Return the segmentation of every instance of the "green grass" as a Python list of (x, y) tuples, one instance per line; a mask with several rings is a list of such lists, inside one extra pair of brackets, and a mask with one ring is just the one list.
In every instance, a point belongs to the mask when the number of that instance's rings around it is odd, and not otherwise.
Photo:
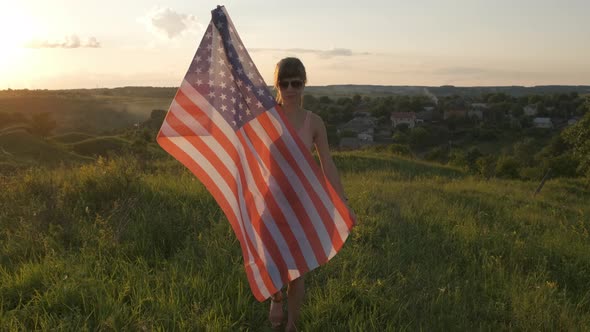
[(60, 135), (58, 135), (50, 137), (51, 140), (59, 143), (68, 144), (79, 142), (87, 139), (96, 138), (94, 137), (96, 136), (81, 132), (71, 132)]
[(104, 156), (110, 153), (120, 153), (131, 145), (131, 142), (125, 139), (118, 136), (103, 136), (99, 137), (91, 138), (72, 143), (67, 145), (76, 153), (86, 156), (97, 156), (101, 155)]
[[(369, 152), (335, 154), (346, 190), (360, 222), (341, 251), (331, 262), (305, 276), (307, 290), (300, 327), (303, 331), (460, 330), (586, 330), (590, 323), (590, 189), (578, 180), (549, 180), (538, 197), (532, 198), (537, 182), (495, 180), (486, 181), (466, 176), (457, 169)], [(164, 159), (144, 164), (130, 158), (102, 160), (79, 167), (33, 168), (0, 180), (0, 246), (0, 330), (270, 330), (267, 320), (268, 303), (259, 304), (250, 293), (243, 267), (240, 248), (228, 222), (204, 187), (175, 160)]]
[(33, 166), (41, 164), (50, 165), (57, 165), (61, 163), (90, 161), (90, 159), (76, 154), (63, 147), (33, 135), (23, 130), (17, 130), (4, 133), (0, 133), (0, 163), (27, 166)]

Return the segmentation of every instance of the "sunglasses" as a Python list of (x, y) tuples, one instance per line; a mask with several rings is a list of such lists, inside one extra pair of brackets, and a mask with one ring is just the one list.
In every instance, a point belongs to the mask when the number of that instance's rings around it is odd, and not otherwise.
[(281, 80), (280, 82), (279, 80), (279, 87), (283, 89), (287, 89), (290, 84), (292, 88), (297, 89), (301, 88), (303, 85), (303, 81), (301, 80), (288, 80), (290, 81), (285, 80)]

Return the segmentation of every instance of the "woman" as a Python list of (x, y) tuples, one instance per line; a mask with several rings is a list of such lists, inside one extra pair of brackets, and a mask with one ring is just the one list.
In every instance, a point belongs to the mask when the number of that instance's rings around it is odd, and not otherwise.
[[(275, 69), (274, 86), (277, 91), (277, 101), (281, 106), (290, 124), (294, 127), (307, 148), (312, 151), (314, 145), (318, 154), (323, 173), (343, 200), (347, 200), (335, 165), (330, 154), (326, 130), (323, 120), (317, 115), (302, 108), (302, 100), (304, 88), (307, 81), (306, 71), (301, 61), (297, 58), (289, 57), (278, 62)], [(305, 292), (303, 276), (289, 282), (287, 290), (288, 312), (286, 331), (296, 331), (296, 324), (299, 318), (300, 310)], [(284, 298), (282, 290), (271, 296), (269, 319), (273, 328), (279, 327), (283, 319), (283, 302)]]

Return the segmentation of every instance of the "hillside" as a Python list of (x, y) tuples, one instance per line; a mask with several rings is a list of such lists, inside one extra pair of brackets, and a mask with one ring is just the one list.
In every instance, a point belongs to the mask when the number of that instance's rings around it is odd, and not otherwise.
[(64, 162), (82, 162), (91, 160), (80, 155), (73, 153), (67, 149), (49, 141), (46, 141), (23, 130), (14, 130), (0, 134), (0, 163), (9, 164), (15, 166), (35, 166), (42, 165), (46, 166), (57, 165)]
[[(334, 154), (359, 224), (334, 260), (305, 276), (307, 290), (300, 329), (307, 331), (334, 330), (380, 331), (385, 330), (583, 330), (590, 326), (590, 240), (590, 188), (579, 180), (549, 180), (539, 195), (532, 197), (538, 182), (476, 179), (454, 168), (395, 157), (387, 153), (351, 152)], [(0, 178), (0, 273), (0, 329), (129, 330), (268, 330), (268, 303), (258, 303), (251, 295), (243, 268), (240, 248), (228, 222), (204, 187), (178, 162), (169, 158), (142, 164), (134, 158), (100, 159), (83, 167), (37, 168), (13, 177)]]

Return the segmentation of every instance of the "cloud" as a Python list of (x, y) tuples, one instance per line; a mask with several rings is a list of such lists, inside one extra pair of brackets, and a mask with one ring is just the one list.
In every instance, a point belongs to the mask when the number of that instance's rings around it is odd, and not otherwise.
[(282, 52), (302, 54), (304, 53), (309, 54), (314, 54), (322, 58), (331, 58), (341, 56), (369, 55), (372, 53), (366, 52), (353, 52), (352, 50), (343, 48), (334, 48), (330, 50), (307, 49), (297, 48), (286, 49), (274, 48), (253, 48), (248, 51), (255, 52)]
[(63, 41), (33, 40), (29, 42), (24, 45), (29, 48), (100, 48), (101, 46), (99, 41), (94, 37), (90, 37), (82, 41), (79, 36), (75, 34), (71, 34), (73, 35), (68, 36), (67, 35)]
[(187, 32), (202, 29), (202, 25), (197, 20), (195, 16), (186, 14), (179, 13), (170, 8), (166, 8), (156, 7), (143, 17), (137, 20), (144, 24), (149, 31), (161, 37), (168, 39), (173, 39)]

